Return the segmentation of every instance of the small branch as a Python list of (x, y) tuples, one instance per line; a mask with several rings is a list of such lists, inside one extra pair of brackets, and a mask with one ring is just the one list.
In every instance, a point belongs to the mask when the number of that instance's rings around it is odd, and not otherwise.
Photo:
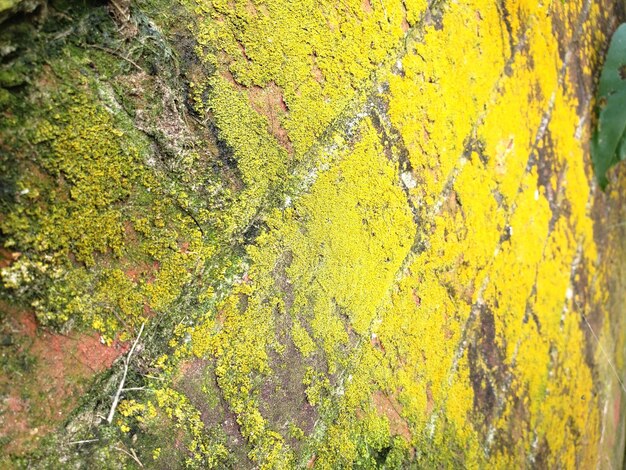
[(163, 381), (165, 380), (161, 377), (158, 377), (146, 374), (140, 374), (144, 377), (151, 379)]
[(107, 419), (108, 424), (113, 423), (112, 422), (124, 385), (128, 371), (130, 360), (133, 354), (145, 327), (145, 321), (141, 326), (140, 330), (137, 337), (134, 342), (124, 362), (124, 372), (110, 410)]
[(127, 5), (125, 5), (125, 8), (118, 5), (116, 1), (112, 0), (111, 3), (114, 7), (115, 9), (118, 13), (120, 17), (120, 19), (126, 22), (130, 20), (130, 16)]
[(97, 49), (106, 52), (126, 61), (135, 67), (139, 70), (143, 72), (145, 72), (143, 68), (136, 63), (131, 59), (116, 51), (105, 47), (100, 46), (96, 44), (85, 44), (85, 46)]
[(139, 460), (137, 455), (134, 449), (135, 448), (131, 448), (130, 450), (132, 454), (135, 461), (143, 468), (143, 465), (140, 460)]
[(120, 447), (114, 447), (114, 449), (120, 451), (124, 453), (133, 459), (142, 469), (144, 466), (142, 463), (138, 458), (134, 450), (134, 449), (131, 448), (131, 453)]
[(69, 442), (68, 445), (78, 445), (82, 444), (96, 442), (100, 440), (97, 438), (93, 438), (95, 439), (90, 439), (74, 441)]
[(176, 202), (176, 203), (180, 210), (192, 219), (197, 227), (201, 233), (202, 237), (206, 236), (199, 222), (198, 221), (191, 212), (183, 207), (180, 203)]

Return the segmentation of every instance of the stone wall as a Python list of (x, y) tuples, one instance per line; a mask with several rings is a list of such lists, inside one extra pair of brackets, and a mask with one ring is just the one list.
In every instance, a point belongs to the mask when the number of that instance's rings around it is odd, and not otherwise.
[(2, 125), (2, 282), (4, 332), (19, 330), (19, 315), (35, 314), (40, 329), (78, 336), (97, 331), (103, 343), (125, 355), (143, 323), (145, 327), (112, 425), (103, 422), (122, 377), (123, 359), (91, 377), (85, 398), (62, 409), (40, 440), (31, 436), (38, 418), (24, 417), (38, 403), (38, 381), (14, 380), (12, 374), (40, 374), (37, 368), (15, 372), (15, 351), (31, 354), (36, 365), (46, 353), (13, 338), (1, 391), (7, 398), (22, 392), (24, 412), (4, 404), (6, 462), (46, 466), (58, 462), (109, 466), (275, 468), (479, 468), (620, 468), (623, 459), (624, 281), (624, 171), (617, 167), (605, 194), (595, 184), (588, 152), (594, 89), (611, 32), (618, 24), (622, 9), (612, 1), (453, 1), (331, 0), (289, 2), (277, 0), (186, 0), (181, 4), (144, 0), (133, 3), (116, 0), (106, 5), (53, 2), (35, 17), (13, 17), (0, 37)]

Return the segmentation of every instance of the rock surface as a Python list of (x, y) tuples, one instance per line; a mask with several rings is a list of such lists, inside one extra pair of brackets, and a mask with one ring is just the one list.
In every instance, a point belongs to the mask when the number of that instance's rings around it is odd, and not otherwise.
[[(624, 12), (616, 1), (423, 1), (146, 0), (79, 3), (57, 0), (29, 15), (36, 7), (0, 3), (0, 252), (3, 378), (0, 382), (0, 462), (10, 467), (165, 468), (404, 468), (621, 467), (624, 453), (624, 250), (626, 169), (615, 168), (606, 194), (594, 182), (588, 150), (594, 90), (608, 40)], [(111, 424), (105, 421), (121, 382), (123, 390)]]

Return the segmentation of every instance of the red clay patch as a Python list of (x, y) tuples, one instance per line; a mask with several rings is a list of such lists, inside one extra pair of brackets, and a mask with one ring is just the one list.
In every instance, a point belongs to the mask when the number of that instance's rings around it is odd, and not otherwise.
[(404, 33), (406, 33), (409, 31), (410, 27), (410, 25), (407, 20), (405, 16), (402, 20), (401, 25), (401, 27)]
[(374, 404), (378, 412), (388, 418), (391, 435), (398, 435), (404, 437), (409, 443), (411, 440), (411, 433), (408, 425), (405, 419), (401, 415), (402, 407), (394, 397), (390, 397), (386, 394), (380, 391), (373, 394), (373, 398)]
[(127, 277), (129, 277), (134, 283), (138, 282), (141, 278), (145, 278), (145, 279), (148, 284), (153, 282), (160, 268), (160, 263), (157, 261), (152, 261), (154, 262), (135, 263), (129, 268), (124, 271)]
[(288, 109), (284, 99), (282, 89), (273, 82), (270, 82), (264, 87), (253, 86), (248, 89), (249, 100), (253, 108), (260, 114), (264, 115), (268, 120), (270, 131), (282, 146), (287, 150), (289, 154), (293, 154), (293, 148), (288, 133), (282, 125), (281, 120), (282, 116), (288, 113)]
[(12, 252), (0, 247), (0, 268), (8, 267), (21, 256), (21, 252)]
[(0, 302), (0, 310), (4, 315), (0, 334), (3, 339), (2, 353), (7, 365), (7, 373), (0, 377), (0, 396), (6, 397), (0, 401), (0, 439), (6, 443), (1, 451), (6, 454), (20, 455), (34, 448), (40, 438), (60, 425), (88, 387), (91, 378), (97, 373), (109, 368), (115, 360), (129, 349), (129, 344), (116, 342), (109, 346), (102, 344), (96, 334), (80, 334), (64, 335), (39, 329), (34, 314), (13, 309)]

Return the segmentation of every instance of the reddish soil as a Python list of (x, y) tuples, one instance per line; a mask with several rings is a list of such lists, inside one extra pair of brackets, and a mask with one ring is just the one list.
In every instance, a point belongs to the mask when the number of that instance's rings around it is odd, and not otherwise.
[(148, 284), (153, 282), (160, 268), (160, 264), (158, 261), (154, 261), (150, 263), (149, 262), (139, 263), (135, 262), (132, 266), (125, 270), (125, 274), (134, 282), (139, 282), (143, 277)]
[(0, 247), (0, 268), (8, 267), (14, 261), (18, 259), (21, 253), (17, 252), (10, 252), (10, 251)]
[(33, 313), (15, 310), (0, 302), (0, 311), (4, 316), (0, 333), (2, 337), (2, 375), (0, 379), (0, 439), (3, 453), (18, 455), (32, 449), (40, 438), (61, 424), (86, 390), (94, 375), (110, 367), (116, 359), (128, 350), (129, 344), (116, 342), (109, 346), (102, 344), (96, 334), (80, 334), (64, 335), (47, 331), (39, 327)]
[(386, 394), (380, 391), (373, 394), (373, 400), (376, 408), (379, 413), (384, 415), (388, 418), (391, 434), (401, 436), (405, 438), (407, 442), (411, 442), (411, 433), (408, 424), (400, 414), (402, 409), (402, 407), (394, 397), (390, 397)]
[(125, 240), (126, 240), (130, 243), (134, 243), (138, 241), (138, 235), (131, 222), (126, 220), (123, 224), (124, 230), (124, 234)]
[(322, 71), (316, 63), (315, 62), (312, 66), (312, 75), (315, 80), (320, 84), (324, 82), (324, 75)]
[(406, 33), (409, 31), (410, 27), (410, 25), (407, 20), (406, 17), (404, 17), (401, 24), (401, 27), (404, 33)]
[[(221, 427), (226, 434), (228, 447), (234, 452), (237, 463), (237, 468), (252, 468), (252, 464), (249, 460), (247, 454), (250, 449), (246, 446), (246, 441), (242, 434), (235, 414), (231, 411), (218, 388), (214, 374), (211, 369), (210, 361), (202, 359), (191, 359), (182, 362), (179, 366), (174, 388), (183, 393), (200, 413), (200, 418), (207, 429)], [(214, 389), (215, 395), (211, 399), (203, 389), (203, 385)]]
[(289, 112), (285, 102), (282, 89), (273, 82), (270, 82), (264, 87), (253, 86), (248, 89), (248, 94), (249, 100), (253, 108), (260, 114), (264, 115), (268, 120), (270, 131), (282, 146), (287, 150), (289, 154), (293, 154), (293, 148), (288, 133), (281, 124), (281, 118)]
[[(285, 101), (283, 91), (273, 80), (263, 87), (257, 86), (246, 87), (237, 82), (229, 70), (224, 70), (221, 75), (228, 81), (235, 86), (236, 89), (247, 94), (250, 104), (256, 112), (266, 117), (269, 125), (269, 130), (283, 148), (291, 155), (293, 155), (293, 147), (287, 131), (282, 125), (281, 118), (287, 114), (289, 110)], [(320, 76), (318, 81), (322, 81), (323, 76), (319, 70)]]

